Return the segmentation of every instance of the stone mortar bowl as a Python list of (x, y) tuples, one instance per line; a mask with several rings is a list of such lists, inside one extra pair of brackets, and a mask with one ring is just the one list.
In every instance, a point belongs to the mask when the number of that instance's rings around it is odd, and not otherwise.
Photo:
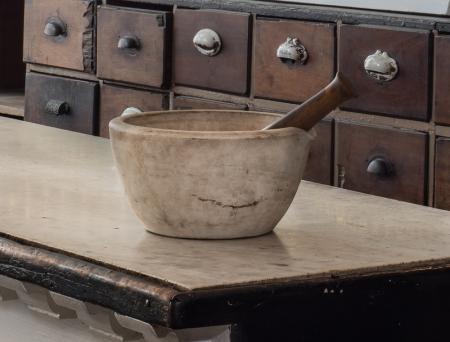
[(293, 127), (263, 131), (259, 130), (279, 118), (279, 114), (241, 111), (209, 110), (191, 110), (187, 111), (170, 111), (135, 114), (119, 117), (110, 122), (110, 134), (114, 156), (131, 206), (150, 232), (171, 237), (203, 239), (226, 239), (258, 236), (272, 231), (288, 209), (297, 191), (303, 173), (314, 134)]

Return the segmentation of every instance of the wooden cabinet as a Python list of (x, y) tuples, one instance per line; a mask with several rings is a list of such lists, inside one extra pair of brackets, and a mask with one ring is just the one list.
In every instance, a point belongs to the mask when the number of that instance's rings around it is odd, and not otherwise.
[(255, 21), (254, 63), (253, 76), (254, 93), (256, 97), (300, 102), (304, 101), (319, 91), (331, 81), (335, 72), (335, 24), (304, 22), (300, 21), (276, 19), (261, 19)]
[(435, 207), (442, 209), (450, 210), (450, 138), (445, 138), (441, 137), (436, 140), (435, 174), (435, 195), (434, 197)]
[(169, 72), (170, 58), (167, 37), (171, 24), (169, 13), (149, 11), (106, 6), (98, 8), (97, 51), (98, 64), (97, 69), (97, 74), (99, 78), (126, 82), (156, 87), (164, 87), (170, 78)]
[(427, 159), (428, 137), (425, 133), (387, 128), (361, 125), (343, 121), (336, 121), (337, 148), (337, 164), (340, 186), (344, 188), (425, 205), (426, 199)]
[(248, 90), (249, 50), (250, 15), (246, 13), (230, 12), (210, 10), (199, 10), (177, 9), (174, 16), (174, 36), (173, 63), (175, 83), (239, 94), (245, 94)]
[(204, 109), (215, 109), (238, 110), (247, 110), (247, 105), (243, 104), (239, 104), (227, 102), (217, 101), (205, 99), (201, 99), (187, 96), (176, 96), (173, 101), (173, 109), (178, 110)]
[(331, 185), (332, 181), (333, 153), (333, 145), (332, 141), (333, 135), (333, 123), (328, 120), (324, 120), (314, 127), (317, 135), (316, 139), (312, 142), (307, 164), (303, 177), (306, 180), (324, 184)]
[(55, 66), (64, 68), (90, 72), (94, 70), (94, 26), (95, 0), (26, 0), (25, 5), (24, 54), (24, 62)]
[(434, 73), (434, 106), (435, 122), (443, 124), (450, 125), (450, 57), (450, 36), (435, 36), (435, 50)]
[(97, 134), (97, 110), (98, 84), (95, 82), (84, 81), (32, 73), (28, 73), (26, 77), (26, 89), (25, 120), (36, 123), (68, 130), (89, 134)]
[(103, 84), (101, 85), (100, 118), (100, 127), (99, 132), (100, 136), (108, 138), (109, 136), (109, 130), (108, 126), (110, 121), (114, 118), (121, 115), (124, 110), (129, 107), (134, 107), (144, 112), (147, 111), (158, 111), (168, 109), (169, 97), (167, 93), (158, 93), (142, 90), (126, 88), (125, 87)]
[(358, 97), (347, 102), (344, 108), (352, 110), (389, 115), (413, 119), (428, 120), (429, 95), (430, 41), (430, 32), (425, 30), (383, 27), (360, 25), (361, 26), (341, 25), (339, 32), (340, 37), (339, 54), (339, 69), (352, 83)]

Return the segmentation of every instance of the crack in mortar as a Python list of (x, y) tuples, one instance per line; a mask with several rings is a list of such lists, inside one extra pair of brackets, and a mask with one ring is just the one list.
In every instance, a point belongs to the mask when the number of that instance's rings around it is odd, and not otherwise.
[(204, 202), (208, 202), (221, 207), (226, 208), (239, 209), (243, 208), (252, 207), (258, 205), (260, 201), (255, 201), (251, 203), (240, 205), (225, 204), (219, 201), (212, 199), (203, 198), (197, 195), (193, 194), (192, 196), (196, 198), (200, 201)]

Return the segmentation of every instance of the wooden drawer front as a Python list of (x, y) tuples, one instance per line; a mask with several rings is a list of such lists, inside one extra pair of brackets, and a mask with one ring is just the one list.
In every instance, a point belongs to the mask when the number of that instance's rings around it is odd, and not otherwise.
[(423, 133), (366, 126), (342, 122), (337, 122), (336, 126), (337, 142), (337, 164), (339, 176), (339, 185), (344, 188), (425, 205), (427, 152), (427, 135)]
[[(340, 28), (339, 69), (352, 83), (358, 97), (347, 102), (344, 107), (351, 110), (378, 113), (414, 119), (424, 120), (428, 119), (429, 63), (430, 32), (423, 30), (399, 29), (392, 29), (383, 27), (342, 25)], [(374, 71), (370, 77), (366, 71), (366, 66), (369, 71)], [(377, 76), (386, 80), (376, 80)], [(396, 75), (392, 80), (387, 79)]]
[(438, 138), (436, 141), (435, 173), (435, 207), (442, 209), (450, 210), (450, 138)]
[(332, 134), (333, 126), (331, 121), (322, 121), (313, 128), (316, 130), (317, 135), (316, 139), (312, 143), (307, 165), (303, 178), (306, 180), (324, 184), (331, 185), (332, 175), (332, 157), (333, 153), (332, 140)]
[[(329, 83), (334, 76), (335, 66), (335, 25), (294, 21), (257, 19), (255, 26), (255, 38), (253, 83), (256, 97), (302, 102), (316, 93)], [(295, 40), (287, 41), (289, 37)], [(281, 60), (277, 55), (282, 56)]]
[(435, 53), (434, 72), (435, 82), (434, 86), (435, 90), (434, 106), (435, 116), (435, 122), (443, 124), (450, 125), (450, 58), (449, 60), (450, 52), (450, 36), (437, 36), (435, 39)]
[(226, 102), (210, 100), (196, 98), (185, 96), (175, 96), (173, 103), (173, 109), (178, 110), (204, 109), (214, 109), (237, 110), (247, 110), (247, 105), (243, 104), (238, 104)]
[(95, 0), (26, 0), (25, 5), (24, 59), (27, 62), (54, 66), (82, 71), (92, 71), (94, 67), (93, 53), (94, 45), (93, 37)]
[(15, 0), (9, 1), (2, 0), (4, 1), (0, 1), (0, 45), (3, 47), (0, 56), (0, 88), (5, 89), (24, 89), (25, 64), (22, 61), (23, 22), (23, 14), (24, 2)]
[(25, 120), (32, 122), (88, 134), (96, 134), (97, 128), (97, 100), (98, 84), (94, 82), (83, 81), (32, 73), (28, 73), (26, 77), (26, 89)]
[(121, 81), (157, 87), (163, 87), (166, 82), (167, 70), (166, 66), (167, 54), (166, 48), (167, 17), (165, 12), (154, 12), (126, 9), (114, 7), (102, 7), (98, 9), (97, 54), (98, 63), (97, 68), (97, 74), (99, 78)]
[[(179, 9), (174, 14), (174, 73), (175, 83), (179, 84), (212, 89), (233, 93), (242, 94), (246, 93), (248, 88), (249, 32), (250, 18), (249, 14), (209, 10), (191, 10)], [(196, 36), (199, 42), (198, 46), (200, 47), (202, 29), (208, 29), (213, 31), (219, 36), (213, 39), (211, 31), (204, 33), (203, 38), (210, 43), (215, 42), (215, 46), (219, 46), (219, 39), (221, 43), (221, 49), (209, 49), (214, 56), (205, 55), (197, 49), (193, 42)]]
[(163, 93), (154, 93), (152, 92), (102, 84), (101, 89), (100, 112), (100, 136), (108, 138), (109, 136), (109, 122), (114, 118), (120, 115), (127, 107), (135, 107), (142, 111), (158, 111), (168, 109), (168, 95)]

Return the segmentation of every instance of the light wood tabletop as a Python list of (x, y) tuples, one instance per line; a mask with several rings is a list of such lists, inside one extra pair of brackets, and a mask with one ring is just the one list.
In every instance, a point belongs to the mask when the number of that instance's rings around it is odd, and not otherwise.
[[(130, 209), (114, 164), (108, 140), (0, 117), (0, 234), (4, 239), (0, 246), (0, 258), (4, 264), (13, 242), (90, 263), (111, 270), (153, 281), (177, 292), (240, 288), (255, 285), (274, 285), (359, 277), (396, 272), (409, 272), (437, 268), (450, 268), (450, 212), (430, 208), (306, 182), (302, 182), (295, 200), (288, 212), (273, 233), (258, 238), (224, 241), (203, 241), (172, 239), (148, 233)], [(29, 255), (28, 265), (34, 263)]]

